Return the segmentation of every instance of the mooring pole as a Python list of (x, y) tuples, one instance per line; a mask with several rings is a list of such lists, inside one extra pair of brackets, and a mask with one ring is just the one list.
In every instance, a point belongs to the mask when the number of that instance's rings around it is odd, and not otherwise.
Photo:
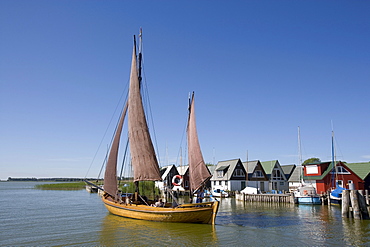
[(342, 217), (344, 218), (348, 218), (349, 216), (349, 212), (350, 196), (350, 191), (348, 190), (343, 190), (342, 193)]
[(369, 219), (369, 213), (367, 207), (366, 201), (364, 197), (364, 193), (363, 190), (359, 190), (359, 196), (358, 194), (359, 200), (360, 209), (361, 211), (363, 220), (364, 219)]
[(361, 213), (358, 200), (358, 194), (357, 190), (350, 190), (350, 195), (352, 207), (353, 215), (354, 219), (361, 219)]

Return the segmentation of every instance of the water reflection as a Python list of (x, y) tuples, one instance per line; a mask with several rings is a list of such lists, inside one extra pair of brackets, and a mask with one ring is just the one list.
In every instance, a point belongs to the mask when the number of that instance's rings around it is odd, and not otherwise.
[(345, 218), (347, 219), (343, 219), (343, 231), (344, 241), (347, 245), (358, 246), (364, 246), (365, 244), (370, 242), (370, 231), (369, 233), (370, 227), (369, 220), (361, 220), (349, 219)]
[(100, 236), (99, 240), (101, 245), (108, 246), (113, 246), (129, 244), (135, 246), (149, 245), (161, 243), (161, 244), (166, 246), (175, 243), (178, 245), (189, 246), (206, 245), (213, 246), (218, 242), (214, 226), (206, 224), (167, 223), (138, 220), (115, 216), (111, 214), (107, 214), (102, 222)]

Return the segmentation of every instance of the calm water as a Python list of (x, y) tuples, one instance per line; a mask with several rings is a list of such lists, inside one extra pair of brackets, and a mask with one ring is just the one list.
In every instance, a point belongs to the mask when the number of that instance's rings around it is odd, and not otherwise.
[(336, 207), (318, 206), (304, 206), (250, 203), (246, 204), (232, 199), (223, 199), (220, 208), (216, 222), (216, 226), (193, 224), (164, 223), (133, 220), (115, 216), (108, 213), (97, 194), (89, 194), (85, 190), (75, 191), (46, 191), (34, 189), (35, 182), (0, 182), (0, 246), (149, 246), (156, 245), (167, 246), (171, 245), (182, 246), (370, 246), (370, 221), (359, 221), (341, 218), (340, 209)]

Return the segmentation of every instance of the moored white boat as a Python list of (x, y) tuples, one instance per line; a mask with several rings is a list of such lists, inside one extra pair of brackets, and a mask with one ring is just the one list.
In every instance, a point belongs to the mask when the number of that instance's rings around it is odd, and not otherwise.
[(229, 196), (228, 192), (225, 191), (221, 189), (213, 189), (211, 192), (212, 196), (217, 197), (222, 197), (226, 198), (224, 197), (229, 197)]
[(321, 204), (321, 197), (316, 193), (316, 189), (312, 186), (303, 186), (305, 185), (298, 187), (296, 191), (294, 193), (294, 199), (296, 204), (304, 204), (317, 205)]

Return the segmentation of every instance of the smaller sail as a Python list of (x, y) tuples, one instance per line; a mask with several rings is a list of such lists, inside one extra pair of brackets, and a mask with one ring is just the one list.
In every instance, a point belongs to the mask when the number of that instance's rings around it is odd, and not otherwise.
[(200, 147), (196, 126), (195, 110), (194, 101), (194, 92), (190, 101), (189, 112), (188, 125), (187, 130), (188, 148), (189, 170), (190, 187), (192, 192), (193, 193), (203, 185), (207, 181), (212, 177), (204, 161), (202, 153)]
[(126, 113), (128, 107), (127, 102), (124, 108), (118, 125), (116, 131), (112, 145), (109, 154), (104, 177), (104, 190), (109, 194), (115, 198), (117, 194), (118, 190), (117, 181), (117, 164), (119, 145), (124, 121)]

